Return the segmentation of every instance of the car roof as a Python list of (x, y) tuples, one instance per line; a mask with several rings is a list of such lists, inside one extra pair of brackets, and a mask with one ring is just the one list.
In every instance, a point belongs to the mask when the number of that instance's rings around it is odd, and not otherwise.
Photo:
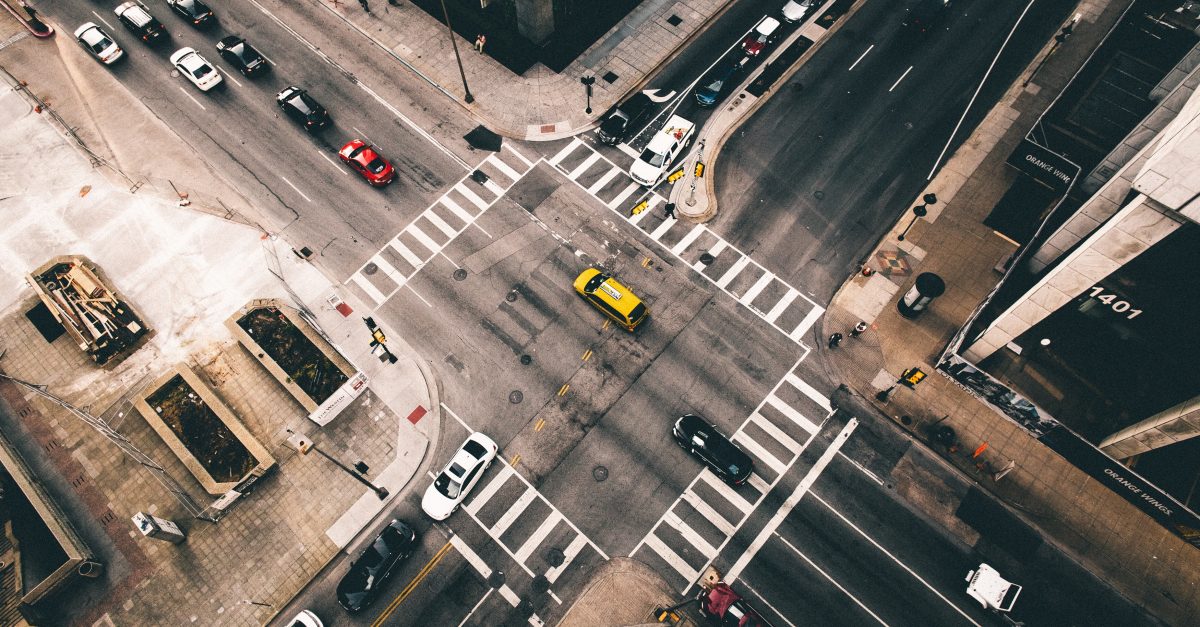
[(105, 38), (111, 39), (94, 23), (89, 22), (80, 26), (75, 32), (75, 36), (78, 38), (90, 38), (89, 43)]
[(129, 2), (118, 7), (117, 12), (121, 16), (136, 22), (140, 25), (144, 25), (150, 22), (154, 19), (145, 7), (135, 2)]
[(776, 19), (772, 17), (764, 17), (755, 28), (755, 31), (764, 35), (770, 35), (780, 26), (780, 22)]

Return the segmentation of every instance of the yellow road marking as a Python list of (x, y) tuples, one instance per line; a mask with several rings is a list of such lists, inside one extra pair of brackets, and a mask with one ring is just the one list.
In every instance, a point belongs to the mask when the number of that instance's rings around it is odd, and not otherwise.
[(535, 432), (538, 432), (544, 428), (545, 424), (545, 420), (540, 418), (539, 418), (535, 426)]
[(569, 389), (571, 384), (567, 383), (566, 383), (559, 390), (557, 395), (560, 397), (564, 396)]
[(440, 561), (445, 554), (452, 548), (452, 544), (448, 541), (430, 560), (396, 598), (395, 598), (372, 624), (372, 627), (379, 627), (383, 625), (390, 616), (398, 607), (416, 588)]
[(612, 321), (608, 319), (607, 318), (602, 326), (602, 330), (607, 330), (611, 324)]
[(590, 359), (590, 358), (593, 354), (593, 351), (591, 349), (587, 349), (581, 358), (582, 361), (586, 361)]
[(521, 454), (516, 454), (510, 463), (510, 465), (515, 467), (519, 462), (521, 458)]
[(643, 268), (648, 268), (651, 263), (651, 258), (647, 257), (646, 256), (641, 264)]

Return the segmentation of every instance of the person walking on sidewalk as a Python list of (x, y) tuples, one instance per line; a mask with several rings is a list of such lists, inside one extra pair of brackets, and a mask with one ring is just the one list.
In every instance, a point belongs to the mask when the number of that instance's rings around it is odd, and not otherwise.
[(474, 46), (478, 53), (483, 53), (484, 47), (486, 43), (486, 35), (482, 33), (479, 33), (476, 38)]
[(855, 326), (850, 332), (850, 336), (853, 338), (857, 337), (863, 333), (869, 327), (865, 321), (859, 321)]
[(835, 332), (829, 338), (828, 343), (828, 347), (831, 349), (837, 348), (843, 338), (842, 334)]
[(367, 14), (371, 13), (368, 3), (368, 0), (358, 0), (363, 9)]

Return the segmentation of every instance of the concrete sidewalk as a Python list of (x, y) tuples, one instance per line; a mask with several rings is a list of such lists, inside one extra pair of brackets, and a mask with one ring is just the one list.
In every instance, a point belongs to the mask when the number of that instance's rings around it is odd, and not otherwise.
[[(622, 627), (631, 625), (658, 624), (654, 616), (655, 609), (671, 607), (679, 602), (679, 597), (653, 569), (632, 558), (614, 557), (596, 569), (588, 586), (579, 596), (564, 616), (558, 627)], [(674, 625), (695, 625), (692, 620), (685, 618)]]
[[(900, 242), (897, 237), (913, 217), (906, 211), (868, 259), (873, 276), (854, 275), (836, 294), (823, 321), (824, 336), (840, 331), (847, 338), (833, 352), (820, 345), (843, 380), (856, 392), (1040, 528), (1046, 537), (1133, 601), (1169, 624), (1191, 624), (1200, 610), (1200, 560), (1195, 549), (1147, 517), (1128, 502), (1047, 449), (1005, 417), (936, 372), (933, 364), (952, 336), (1002, 276), (995, 270), (1016, 248), (982, 224), (1015, 177), (1005, 159), (1129, 4), (1122, 0), (1086, 0), (1078, 7), (1083, 16), (1071, 43), (1052, 56), (1027, 88), (1021, 87), (1032, 71), (1028, 68), (920, 195), (933, 192), (939, 200)], [(945, 280), (948, 290), (914, 321), (900, 315), (895, 305), (921, 272), (934, 272)], [(914, 366), (932, 374), (912, 390), (900, 387), (884, 405), (874, 395), (894, 384), (903, 370)], [(958, 445), (950, 448), (928, 441), (931, 425), (950, 425), (957, 435)], [(861, 319), (872, 325), (861, 337), (850, 338), (849, 330)], [(1014, 468), (1000, 479), (994, 474), (1011, 461)], [(976, 459), (971, 454), (985, 442), (988, 448)], [(1034, 62), (1044, 59), (1052, 40)]]
[[(49, 400), (4, 384), (0, 423), (38, 472), (106, 567), (100, 579), (82, 581), (53, 608), (44, 608), (51, 624), (181, 625), (192, 624), (258, 625), (291, 598), (394, 499), (421, 468), (430, 439), (437, 437), (438, 391), (424, 362), (398, 337), (387, 338), (398, 363), (385, 364), (370, 354), (370, 333), (357, 314), (341, 315), (328, 300), (336, 294), (353, 309), (365, 310), (285, 245), (246, 225), (111, 183), (44, 113), (36, 113), (29, 93), (7, 82), (0, 96), (0, 145), (5, 146), (0, 182), (0, 206), (7, 220), (0, 236), (0, 368), (14, 377), (37, 384), (107, 422), (157, 462), (201, 505), (210, 501), (180, 461), (130, 406), (133, 397), (166, 369), (182, 361), (198, 373), (280, 465), (217, 524), (198, 521), (153, 478), (96, 431)], [(371, 378), (371, 387), (323, 429), (307, 420), (305, 410), (227, 333), (223, 321), (250, 300), (275, 297), (309, 312), (349, 361)], [(59, 254), (83, 254), (96, 263), (142, 315), (153, 333), (147, 342), (113, 367), (99, 368), (66, 337), (48, 342), (24, 314), (38, 303), (23, 274)], [(386, 503), (330, 463), (314, 455), (301, 457), (286, 444), (287, 428), (309, 433), (319, 447), (348, 464), (361, 460), (370, 466), (369, 478), (392, 492)], [(129, 520), (139, 510), (177, 521), (190, 538), (178, 546), (140, 537)], [(36, 83), (28, 91), (45, 94)]]

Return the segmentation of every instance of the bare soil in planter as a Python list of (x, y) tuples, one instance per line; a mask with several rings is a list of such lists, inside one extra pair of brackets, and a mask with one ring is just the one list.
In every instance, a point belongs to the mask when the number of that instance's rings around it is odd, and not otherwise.
[(348, 378), (317, 346), (280, 311), (273, 307), (264, 307), (248, 313), (237, 321), (238, 325), (250, 335), (288, 376), (314, 401), (319, 404), (329, 398)]
[(145, 399), (150, 406), (218, 483), (239, 481), (258, 463), (241, 442), (181, 376), (177, 375)]

